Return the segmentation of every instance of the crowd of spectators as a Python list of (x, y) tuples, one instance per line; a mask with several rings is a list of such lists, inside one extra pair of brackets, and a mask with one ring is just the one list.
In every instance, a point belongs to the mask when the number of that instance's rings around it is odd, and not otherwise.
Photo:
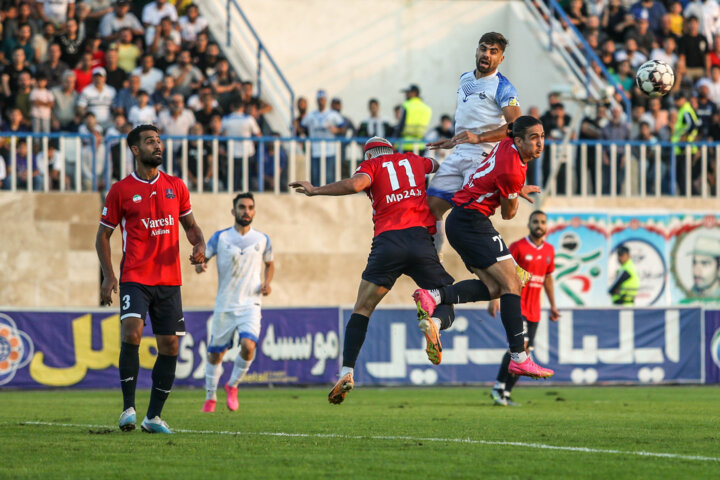
[[(650, 143), (661, 141), (669, 142), (720, 141), (720, 6), (717, 0), (558, 0), (571, 23), (597, 55), (605, 71), (596, 64), (592, 67), (602, 78), (607, 73), (633, 105), (631, 118), (602, 104), (582, 119), (577, 132), (567, 132), (571, 121), (559, 99), (551, 97), (548, 113), (542, 118), (550, 138), (560, 139), (566, 134), (585, 140), (640, 140)], [(659, 99), (646, 96), (635, 86), (634, 79), (636, 70), (649, 59), (661, 60), (669, 64), (675, 72), (675, 85), (670, 94)], [(691, 162), (692, 194), (700, 192), (705, 181), (713, 192), (717, 187), (715, 162), (709, 162), (707, 178), (701, 178), (700, 149), (693, 148)], [(664, 149), (662, 157), (656, 160), (651, 152), (648, 161), (648, 191), (652, 193), (655, 187), (655, 161), (661, 162), (662, 194), (670, 193), (670, 149)], [(678, 193), (685, 194), (686, 170), (684, 149), (677, 149), (676, 173)], [(602, 155), (603, 194), (609, 192), (610, 157), (606, 148)], [(621, 151), (616, 158), (619, 184), (624, 177), (626, 159)], [(596, 157), (592, 154), (588, 159), (590, 180), (594, 179)], [(558, 180), (559, 191), (564, 191), (565, 179), (561, 170)], [(620, 104), (622, 97), (618, 93), (614, 95)], [(575, 180), (575, 190), (579, 191), (579, 181)], [(571, 27), (563, 21), (566, 30)]]
[[(0, 0), (0, 132), (77, 132), (85, 134), (81, 146), (81, 179), (85, 189), (96, 177), (102, 189), (106, 173), (116, 180), (120, 174), (119, 145), (109, 140), (112, 173), (105, 171), (105, 139), (127, 134), (135, 124), (155, 123), (165, 135), (229, 135), (271, 133), (262, 115), (271, 109), (254, 95), (253, 83), (237, 77), (209, 34), (207, 20), (201, 16), (197, 5), (187, 0), (128, 1), (124, 0)], [(64, 159), (57, 154), (59, 143), (55, 138), (50, 143), (53, 152), (46, 160), (39, 141), (27, 146), (24, 137), (17, 138), (15, 171), (9, 165), (10, 139), (6, 136), (0, 139), (0, 188), (8, 189), (14, 175), (18, 188), (24, 188), (30, 180), (36, 189), (49, 182), (51, 188), (58, 188), (60, 164), (66, 173), (66, 187), (75, 188), (77, 150), (69, 142), (64, 147)], [(223, 147), (219, 169), (227, 170), (227, 153)], [(213, 172), (208, 164), (200, 181), (208, 182)], [(191, 168), (191, 188), (197, 188), (196, 168)], [(198, 152), (190, 152), (190, 167), (196, 167)], [(96, 152), (95, 172), (91, 168), (92, 142)], [(50, 160), (49, 169), (44, 162)]]

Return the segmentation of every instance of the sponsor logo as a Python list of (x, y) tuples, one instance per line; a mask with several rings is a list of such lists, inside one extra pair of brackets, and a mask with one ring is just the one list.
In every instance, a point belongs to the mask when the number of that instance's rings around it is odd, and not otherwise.
[(108, 212), (108, 211), (107, 207), (104, 207), (102, 211), (102, 216), (106, 216)]
[(142, 197), (138, 194), (137, 194), (132, 197), (132, 201), (135, 203), (139, 203), (142, 199)]
[(422, 191), (418, 188), (412, 188), (402, 192), (386, 195), (386, 203), (390, 204), (396, 202), (409, 198), (414, 197), (422, 197)]
[(167, 188), (165, 194), (167, 199), (171, 199), (175, 198), (175, 195), (172, 188)]
[(525, 260), (530, 261), (532, 261), (533, 257), (531, 254), (528, 254), (525, 256)]
[(516, 97), (512, 97), (512, 99), (511, 97), (508, 103), (508, 106), (519, 106), (519, 103)]
[(12, 318), (4, 314), (0, 314), (0, 386), (9, 383), (14, 377), (17, 371), (27, 365), (34, 355), (34, 345), (29, 335), (18, 329)]
[(167, 216), (169, 217), (157, 219), (153, 219), (147, 218), (141, 219), (141, 221), (146, 228), (150, 229), (162, 227), (175, 225), (174, 219), (172, 215)]

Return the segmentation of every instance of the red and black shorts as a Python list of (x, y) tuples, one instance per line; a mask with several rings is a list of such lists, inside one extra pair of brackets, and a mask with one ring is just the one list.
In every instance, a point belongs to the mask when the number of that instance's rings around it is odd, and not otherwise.
[(120, 283), (120, 306), (121, 310), (120, 317), (121, 322), (127, 318), (140, 318), (144, 322), (149, 312), (152, 330), (155, 335), (184, 335), (186, 331), (184, 317), (182, 309), (181, 286), (168, 286), (164, 285), (150, 286), (132, 282)]
[(472, 272), (471, 267), (483, 270), (501, 261), (512, 258), (508, 248), (498, 232), (494, 228), (489, 218), (479, 211), (458, 206), (453, 208), (446, 220), (446, 235), (451, 245), (459, 254), (467, 268)]

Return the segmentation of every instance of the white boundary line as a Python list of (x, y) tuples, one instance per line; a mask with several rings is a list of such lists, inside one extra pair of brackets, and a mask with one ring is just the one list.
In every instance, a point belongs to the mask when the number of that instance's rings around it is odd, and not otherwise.
[[(720, 462), (720, 457), (711, 457), (639, 451), (626, 451), (611, 449), (603, 449), (580, 447), (558, 446), (535, 443), (476, 440), (468, 438), (441, 438), (427, 437), (360, 435), (292, 433), (280, 432), (252, 432), (174, 429), (175, 433), (222, 435), (246, 435), (276, 437), (317, 438), (332, 438), (356, 440), (395, 440), (474, 444), (498, 446), (508, 446), (574, 452), (637, 456), (713, 462)], [(98, 428), (116, 429), (116, 426), (103, 425), (62, 423), (31, 421), (19, 422), (20, 426), (27, 425), (67, 427)]]

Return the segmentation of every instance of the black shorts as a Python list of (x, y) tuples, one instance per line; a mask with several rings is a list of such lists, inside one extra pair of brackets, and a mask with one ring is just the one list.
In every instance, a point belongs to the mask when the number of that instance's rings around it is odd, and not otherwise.
[(431, 235), (425, 227), (414, 227), (409, 229), (387, 231), (380, 234), (373, 239), (372, 246), (367, 265), (362, 275), (362, 279), (385, 288), (391, 289), (398, 277), (403, 274), (410, 276), (421, 289), (433, 289), (452, 284), (455, 280), (446, 271), (440, 262)]
[(485, 269), (498, 262), (508, 259), (513, 259), (505, 243), (493, 226), (489, 218), (477, 210), (473, 210), (460, 207), (454, 207), (445, 221), (446, 235), (451, 245), (459, 254), (467, 268)]
[(534, 344), (534, 340), (537, 330), (539, 322), (532, 322), (528, 321), (526, 317), (523, 316), (524, 329), (525, 335), (524, 339), (527, 342), (528, 348), (532, 348)]
[(120, 320), (133, 317), (142, 319), (144, 324), (148, 312), (150, 316), (152, 330), (155, 335), (184, 335), (186, 331), (182, 308), (181, 291), (180, 286), (150, 286), (129, 282), (120, 284), (120, 305), (121, 311)]

